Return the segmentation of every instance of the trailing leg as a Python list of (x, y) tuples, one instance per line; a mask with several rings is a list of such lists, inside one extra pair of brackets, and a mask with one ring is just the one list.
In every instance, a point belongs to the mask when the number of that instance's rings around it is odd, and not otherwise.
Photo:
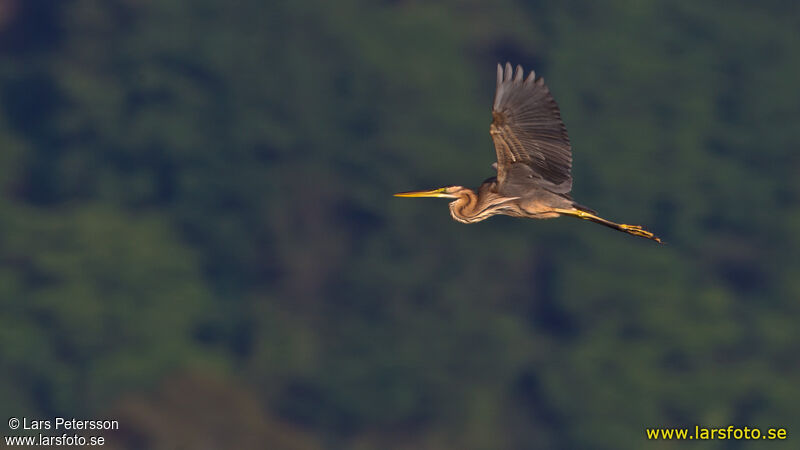
[(603, 225), (607, 227), (633, 235), (642, 237), (653, 240), (659, 243), (664, 243), (657, 236), (638, 225), (619, 224), (602, 218), (591, 212), (578, 209), (573, 209), (569, 210), (565, 209), (554, 209), (553, 211), (559, 214), (575, 217)]

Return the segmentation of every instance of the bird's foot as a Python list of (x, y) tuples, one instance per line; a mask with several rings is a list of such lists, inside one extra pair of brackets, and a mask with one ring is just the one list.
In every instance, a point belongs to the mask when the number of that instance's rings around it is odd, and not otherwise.
[(620, 224), (620, 229), (630, 234), (647, 238), (655, 241), (659, 243), (663, 243), (660, 238), (659, 238), (652, 233), (646, 230), (640, 225), (636, 225)]

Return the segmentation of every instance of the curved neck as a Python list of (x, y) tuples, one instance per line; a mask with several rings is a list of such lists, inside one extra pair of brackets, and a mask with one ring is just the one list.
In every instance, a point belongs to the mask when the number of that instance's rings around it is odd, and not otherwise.
[(481, 202), (477, 194), (473, 191), (469, 189), (464, 189), (460, 194), (459, 198), (449, 204), (451, 215), (455, 220), (464, 223), (471, 223), (483, 220), (492, 214), (485, 214), (485, 208), (481, 207)]

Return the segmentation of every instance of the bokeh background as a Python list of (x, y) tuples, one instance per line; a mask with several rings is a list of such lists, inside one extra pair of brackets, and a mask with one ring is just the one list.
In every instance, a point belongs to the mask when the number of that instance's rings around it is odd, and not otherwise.
[[(254, 448), (305, 450), (796, 448), (800, 405), (800, 13), (797, 2), (647, 1), (355, 1), (1, 0), (0, 5), (0, 408), (1, 416), (115, 418), (122, 422), (113, 449)], [(577, 220), (528, 221), (501, 217), (468, 226), (451, 221), (445, 201), (393, 199), (392, 192), (454, 184), (475, 186), (491, 173), (494, 152), (488, 132), (496, 63), (509, 60), (544, 76), (562, 110), (574, 146), (575, 199), (618, 221), (645, 224), (669, 242), (665, 247)], [(647, 442), (644, 427), (787, 427), (787, 442)]]

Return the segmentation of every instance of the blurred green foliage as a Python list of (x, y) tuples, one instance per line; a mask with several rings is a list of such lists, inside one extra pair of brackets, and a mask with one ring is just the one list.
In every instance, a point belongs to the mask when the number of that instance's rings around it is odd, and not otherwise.
[[(8, 0), (0, 3), (0, 303), (1, 409), (5, 416), (94, 415), (120, 410), (154, 448), (171, 448), (177, 438), (142, 418), (156, 411), (181, 430), (184, 413), (202, 415), (223, 396), (226, 414), (252, 418), (252, 433), (237, 446), (260, 442), (282, 448), (383, 449), (730, 448), (730, 442), (645, 442), (644, 426), (729, 426), (788, 427), (790, 440), (800, 413), (800, 278), (800, 155), (800, 87), (800, 19), (795, 2), (655, 2), (389, 1), (193, 1), (75, 0), (59, 2)], [(394, 191), (454, 184), (476, 185), (490, 174), (494, 156), (488, 129), (496, 61), (522, 64), (545, 77), (560, 105), (574, 145), (575, 198), (612, 219), (647, 225), (669, 242), (663, 247), (571, 219), (534, 222), (501, 217), (467, 227), (450, 220), (444, 202), (391, 199)], [(164, 379), (185, 372), (216, 374), (223, 382), (188, 381), (182, 405)], [(763, 448), (760, 442), (736, 442), (737, 448)]]

